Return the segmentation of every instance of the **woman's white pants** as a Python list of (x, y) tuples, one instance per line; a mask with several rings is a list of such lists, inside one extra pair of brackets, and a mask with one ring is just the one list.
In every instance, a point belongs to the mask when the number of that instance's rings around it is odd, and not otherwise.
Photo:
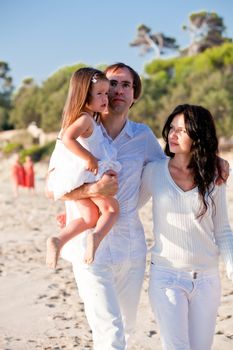
[(137, 309), (145, 271), (145, 259), (140, 258), (112, 265), (103, 264), (83, 265), (73, 264), (73, 269), (80, 296), (84, 303), (85, 313), (92, 332), (94, 348), (96, 350), (126, 350), (129, 337), (133, 330), (135, 325)]
[(152, 262), (150, 272), (149, 295), (151, 306), (160, 330), (163, 349), (168, 350), (210, 350), (213, 340), (217, 314), (218, 307), (220, 303), (220, 299), (221, 291), (219, 274), (217, 270), (213, 270), (201, 272), (177, 272), (177, 270), (155, 266)]

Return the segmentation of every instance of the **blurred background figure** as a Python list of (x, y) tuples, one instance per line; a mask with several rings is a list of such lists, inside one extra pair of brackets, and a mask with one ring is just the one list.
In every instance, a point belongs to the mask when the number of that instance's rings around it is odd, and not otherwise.
[(19, 192), (18, 190), (20, 186), (23, 187), (25, 186), (25, 171), (23, 166), (20, 162), (19, 158), (19, 154), (15, 154), (13, 158), (13, 161), (11, 167), (11, 173), (12, 185), (13, 193), (14, 197), (18, 197)]
[(25, 176), (25, 187), (30, 191), (33, 193), (34, 193), (35, 187), (35, 177), (34, 164), (30, 156), (26, 156), (24, 164), (23, 164)]

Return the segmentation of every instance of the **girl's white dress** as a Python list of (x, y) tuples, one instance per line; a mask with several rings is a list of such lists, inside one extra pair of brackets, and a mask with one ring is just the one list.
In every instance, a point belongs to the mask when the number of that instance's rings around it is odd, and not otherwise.
[(86, 170), (86, 161), (80, 158), (68, 149), (58, 137), (57, 141), (49, 163), (49, 169), (50, 173), (48, 181), (48, 189), (54, 193), (54, 199), (56, 200), (60, 198), (65, 194), (80, 186), (85, 183), (90, 183), (99, 180), (106, 171), (111, 169), (117, 172), (119, 172), (121, 168), (121, 164), (117, 160), (117, 151), (104, 136), (101, 129), (101, 126), (94, 121), (94, 128), (91, 136), (87, 138), (80, 137), (76, 138), (79, 143), (99, 160), (98, 165), (98, 174), (96, 175), (92, 172)]

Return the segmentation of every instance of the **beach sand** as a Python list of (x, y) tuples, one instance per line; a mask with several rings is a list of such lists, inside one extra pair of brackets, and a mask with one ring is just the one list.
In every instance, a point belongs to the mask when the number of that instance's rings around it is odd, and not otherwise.
[[(35, 164), (36, 178), (36, 194), (33, 195), (21, 188), (18, 199), (13, 199), (10, 180), (9, 161), (1, 160), (0, 179), (1, 183), (0, 204), (0, 309), (0, 349), (7, 350), (49, 350), (92, 349), (91, 333), (84, 314), (84, 307), (76, 288), (70, 263), (60, 259), (58, 264), (59, 268), (55, 271), (48, 269), (45, 265), (45, 246), (46, 238), (57, 231), (55, 219), (57, 213), (63, 210), (63, 203), (53, 203), (44, 197), (44, 180), (47, 168), (47, 163)], [(149, 261), (148, 263), (138, 314), (136, 332), (129, 350), (161, 350), (158, 328), (153, 318), (147, 295)], [(226, 276), (222, 262), (220, 266), (222, 283), (222, 298), (217, 321), (213, 350), (228, 350), (233, 349), (233, 286)], [(151, 203), (148, 203), (141, 211), (142, 220), (144, 224), (148, 246), (152, 244), (152, 226)], [(230, 220), (233, 228), (233, 173), (228, 182), (228, 199)], [(233, 169), (233, 154), (228, 156)]]

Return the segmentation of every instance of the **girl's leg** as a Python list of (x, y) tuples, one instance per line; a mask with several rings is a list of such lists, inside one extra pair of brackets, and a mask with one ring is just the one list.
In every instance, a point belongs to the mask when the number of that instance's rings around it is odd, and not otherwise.
[(85, 256), (84, 261), (88, 264), (92, 263), (94, 259), (95, 253), (100, 243), (113, 226), (117, 219), (119, 214), (119, 206), (118, 202), (115, 198), (111, 197), (105, 197), (101, 198), (92, 198), (92, 200), (99, 209), (101, 214), (97, 222), (94, 232), (90, 233), (87, 238), (87, 247)]
[(60, 234), (56, 237), (52, 237), (48, 238), (47, 243), (47, 248), (46, 263), (48, 267), (55, 268), (56, 266), (60, 251), (64, 244), (68, 241), (73, 238), (77, 235), (88, 229), (95, 227), (97, 221), (99, 217), (99, 211), (98, 207), (94, 204), (92, 200), (88, 199), (84, 199), (76, 201), (81, 217), (76, 220), (72, 220), (68, 225), (61, 229)]

